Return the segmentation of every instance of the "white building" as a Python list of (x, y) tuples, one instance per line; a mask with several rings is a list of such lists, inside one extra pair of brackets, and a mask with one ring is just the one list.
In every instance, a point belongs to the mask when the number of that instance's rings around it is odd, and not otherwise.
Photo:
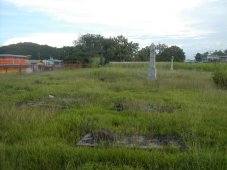
[(213, 55), (215, 54), (209, 54), (205, 60), (205, 62), (210, 62), (214, 61), (221, 62), (227, 62), (227, 55), (223, 56)]

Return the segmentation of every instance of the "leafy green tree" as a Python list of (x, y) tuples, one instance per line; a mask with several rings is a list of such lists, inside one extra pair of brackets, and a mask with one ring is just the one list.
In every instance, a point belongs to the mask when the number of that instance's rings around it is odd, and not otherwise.
[(63, 57), (64, 63), (81, 63), (81, 58), (79, 57), (83, 54), (80, 49), (81, 48), (76, 47), (78, 48), (68, 46), (64, 46), (63, 49)]
[(227, 55), (227, 48), (225, 51), (224, 49), (224, 54)]
[[(112, 60), (110, 59), (114, 59), (114, 55), (115, 56), (113, 48), (115, 43), (114, 44), (114, 40), (111, 38), (106, 38), (105, 40), (104, 38), (103, 47), (103, 58), (101, 58), (101, 62), (102, 60), (101, 64), (104, 64), (109, 62), (110, 61)], [(103, 61), (104, 59), (104, 63)]]
[(208, 52), (206, 52), (202, 54), (201, 53), (197, 53), (195, 57), (195, 60), (199, 62), (203, 61), (207, 58)]
[(100, 58), (101, 63), (102, 62), (106, 61), (103, 58), (104, 52), (103, 50), (104, 46), (105, 38), (100, 35), (92, 34), (87, 34), (80, 36), (78, 39), (73, 42), (75, 46), (71, 47), (65, 47), (63, 48), (64, 52), (64, 62), (69, 63), (79, 63), (88, 64), (93, 61), (92, 58), (96, 57), (95, 61), (97, 61), (97, 58)]
[(70, 54), (65, 57), (65, 61), (84, 63), (86, 61), (94, 61), (91, 59), (95, 57), (97, 62), (97, 58), (100, 58), (100, 64), (104, 64), (110, 61), (132, 61), (136, 55), (138, 50), (138, 43), (128, 42), (128, 40), (123, 36), (122, 35), (117, 37), (111, 38), (104, 38), (104, 37), (100, 35), (90, 34), (86, 34), (81, 36), (76, 40), (74, 41), (74, 45), (73, 49), (67, 48), (65, 51)]
[[(141, 50), (138, 51), (138, 54), (136, 58), (137, 61), (149, 61), (150, 57), (150, 46), (146, 46), (146, 47), (141, 49)], [(166, 48), (167, 48), (169, 47), (165, 44), (158, 44), (154, 47), (157, 49), (158, 49), (158, 53), (157, 55), (162, 53)]]
[(75, 48), (76, 47), (80, 47), (80, 51), (81, 50), (85, 53), (84, 55), (88, 58), (93, 57), (98, 55), (102, 55), (103, 51), (103, 49), (104, 37), (100, 35), (90, 34), (86, 34), (79, 37), (78, 40), (74, 41)]
[(169, 47), (165, 44), (158, 44), (154, 47), (157, 49), (158, 49), (158, 54), (161, 54), (164, 50), (168, 48)]
[(176, 46), (170, 46), (172, 47), (165, 48), (163, 52), (159, 53), (156, 58), (157, 61), (171, 61), (172, 56), (174, 56), (174, 61), (183, 62), (185, 59), (185, 55), (182, 49)]
[(201, 53), (197, 53), (195, 57), (195, 60), (199, 62), (201, 62), (203, 59), (203, 55)]
[(114, 54), (113, 58), (110, 59), (113, 61), (132, 61), (134, 60), (136, 55), (138, 51), (139, 45), (138, 43), (128, 42), (128, 38), (127, 40), (124, 36), (121, 35), (114, 38), (113, 37), (114, 45), (112, 48)]
[(150, 48), (151, 47), (147, 46), (146, 47), (141, 49), (140, 51), (139, 49), (137, 56), (136, 57), (136, 61), (149, 61), (150, 55), (149, 57), (150, 53)]
[(219, 56), (224, 56), (226, 54), (220, 50), (216, 51), (218, 50), (216, 50), (211, 54)]

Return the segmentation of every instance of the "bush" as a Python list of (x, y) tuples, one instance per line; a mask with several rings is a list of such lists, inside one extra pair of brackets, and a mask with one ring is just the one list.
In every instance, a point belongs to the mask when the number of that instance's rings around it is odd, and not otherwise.
[(213, 76), (213, 80), (215, 83), (216, 84), (220, 87), (223, 88), (227, 88), (227, 70), (225, 69), (223, 68), (225, 67), (217, 67), (214, 72)]
[(101, 63), (101, 57), (97, 56), (93, 57), (90, 59), (89, 66), (93, 68), (95, 67), (99, 67)]

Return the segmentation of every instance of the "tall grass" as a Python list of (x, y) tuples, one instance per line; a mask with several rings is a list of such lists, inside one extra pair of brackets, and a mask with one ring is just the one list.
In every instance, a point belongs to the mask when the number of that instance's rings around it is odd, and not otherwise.
[[(216, 87), (212, 80), (212, 69), (196, 66), (192, 69), (187, 65), (176, 66), (174, 71), (169, 71), (166, 63), (158, 63), (158, 81), (147, 81), (147, 70), (148, 64), (116, 64), (101, 68), (91, 68), (29, 74), (14, 74), (0, 75), (0, 169), (227, 169), (226, 155), (227, 143), (226, 125), (227, 101), (227, 91)], [(77, 143), (86, 133), (97, 131), (101, 128), (106, 128), (117, 134), (154, 136), (163, 135), (173, 135), (180, 136), (186, 143), (188, 150), (183, 152), (174, 148), (144, 150), (140, 149), (105, 147), (92, 148), (78, 147)], [(122, 103), (125, 108), (120, 112), (115, 109), (116, 103)], [(47, 95), (54, 95), (53, 99)]]
[(223, 88), (227, 88), (227, 69), (224, 68), (226, 67), (221, 66), (223, 67), (217, 67), (214, 72), (213, 77), (214, 82), (220, 87)]

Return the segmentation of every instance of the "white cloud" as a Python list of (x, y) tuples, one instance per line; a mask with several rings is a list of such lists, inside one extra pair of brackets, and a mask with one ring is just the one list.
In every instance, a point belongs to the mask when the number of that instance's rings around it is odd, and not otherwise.
[(35, 10), (43, 12), (63, 22), (66, 22), (74, 24), (79, 24), (83, 23), (88, 24), (98, 24), (107, 26), (111, 28), (118, 28), (122, 30), (129, 33), (157, 35), (163, 36), (167, 35), (182, 36), (197, 36), (198, 31), (192, 28), (191, 25), (192, 21), (186, 20), (181, 16), (184, 11), (191, 9), (201, 4), (205, 0), (191, 0), (189, 1), (175, 0), (109, 0), (49, 0), (6, 0), (19, 6), (24, 7), (30, 10)]
[(78, 38), (78, 34), (74, 33), (35, 33), (22, 37), (18, 37), (12, 38), (3, 43), (3, 45), (16, 44), (14, 43), (23, 42), (31, 42), (40, 44), (45, 45), (49, 45), (55, 47), (71, 46), (73, 45), (73, 41), (77, 39)]
[[(3, 0), (18, 6), (26, 12), (40, 12), (58, 21), (57, 23), (72, 25), (76, 30), (69, 30), (78, 32), (100, 34), (106, 37), (115, 36), (122, 34), (132, 41), (140, 43), (141, 47), (148, 45), (152, 42), (159, 43), (174, 44), (180, 46), (189, 53), (196, 50), (200, 51), (205, 49), (209, 50), (210, 48), (214, 49), (225, 48), (227, 44), (225, 27), (224, 22), (225, 21), (227, 8), (225, 0)], [(61, 30), (62, 33), (37, 33), (31, 34), (24, 37), (18, 37), (9, 39), (4, 45), (20, 42), (30, 41), (42, 44), (46, 44), (59, 47), (67, 45), (72, 45), (72, 41), (77, 39), (78, 35), (73, 33), (63, 33), (66, 30)]]

